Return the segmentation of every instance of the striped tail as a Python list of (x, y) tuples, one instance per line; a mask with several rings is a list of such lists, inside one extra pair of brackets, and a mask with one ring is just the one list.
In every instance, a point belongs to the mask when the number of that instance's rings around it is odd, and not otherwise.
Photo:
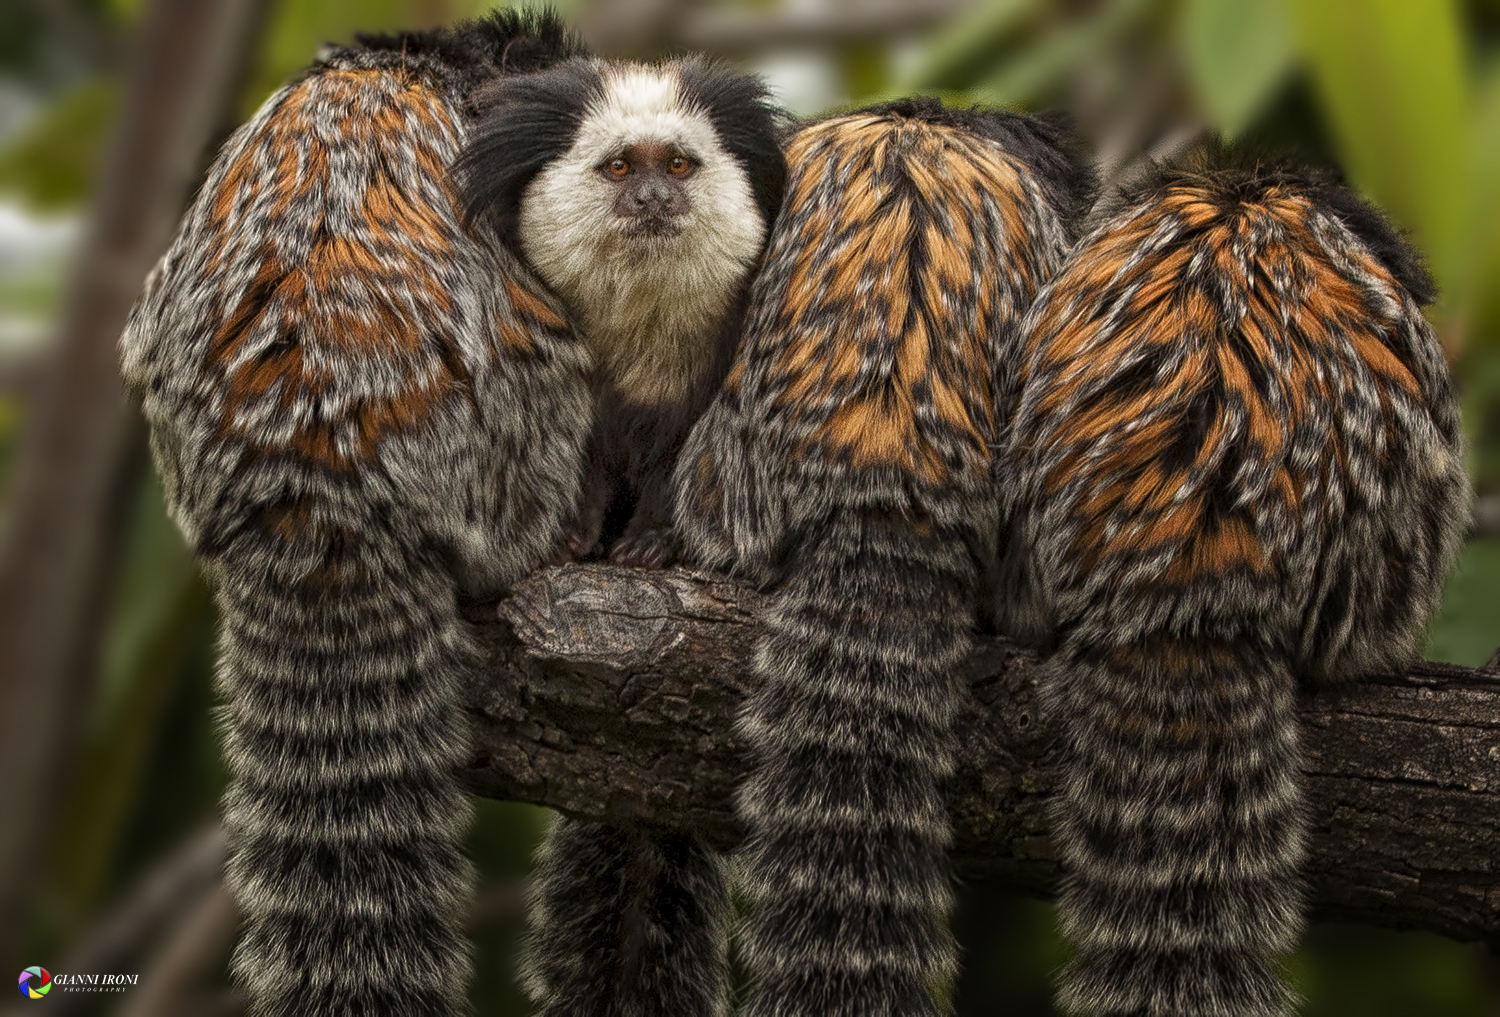
[(529, 895), (530, 934), (524, 966), (525, 984), (540, 1017), (718, 1017), (726, 1012), (729, 897), (721, 859), (694, 834), (638, 830), (556, 816), (540, 849)]
[(469, 959), (462, 928), (474, 881), (460, 847), (473, 810), (455, 775), (468, 753), (457, 680), (478, 653), (457, 616), (453, 582), (433, 557), (410, 551), (374, 527), (349, 527), (322, 546), (290, 548), (268, 533), (240, 538), (263, 546), (238, 548), (227, 560), (240, 564), (219, 582), (218, 597), (223, 620), (220, 676), (226, 756), (232, 777), (224, 802), (231, 847), (226, 880), (246, 920), (232, 968), (250, 996), (252, 1017), (419, 1017), (465, 1014)]
[(914, 1017), (945, 1012), (944, 994), (956, 971), (956, 946), (946, 924), (952, 901), (948, 858), (952, 830), (940, 784), (952, 768), (957, 666), (965, 659), (972, 638), (975, 568), (960, 539), (919, 533), (900, 513), (850, 509), (831, 516), (824, 530), (803, 540), (778, 590), (755, 666), (763, 684), (746, 702), (739, 726), (750, 743), (751, 772), (738, 797), (739, 815), (750, 833), (739, 862), (751, 910), (745, 949), (754, 984), (746, 1013), (752, 1017)]
[(1043, 690), (1053, 711), (1068, 721), (1066, 777), (1055, 805), (1054, 834), (1066, 877), (1060, 902), (1061, 927), (1077, 952), (1062, 974), (1059, 1001), (1063, 1012), (1078, 1017), (1276, 1017), (1294, 1012), (1297, 999), (1278, 972), (1279, 957), (1293, 949), (1303, 926), (1303, 888), (1299, 876), (1304, 837), (1294, 680), (1284, 656), (1255, 640), (1215, 641), (1205, 636), (1179, 637), (1159, 634), (1127, 645), (1085, 647), (1073, 641), (1044, 665)]

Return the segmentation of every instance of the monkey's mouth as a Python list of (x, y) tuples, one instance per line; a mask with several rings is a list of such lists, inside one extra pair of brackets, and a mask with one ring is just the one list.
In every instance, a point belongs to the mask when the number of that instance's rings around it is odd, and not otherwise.
[(680, 217), (660, 215), (642, 215), (629, 218), (625, 221), (624, 230), (626, 236), (633, 238), (671, 238), (681, 235), (684, 230)]

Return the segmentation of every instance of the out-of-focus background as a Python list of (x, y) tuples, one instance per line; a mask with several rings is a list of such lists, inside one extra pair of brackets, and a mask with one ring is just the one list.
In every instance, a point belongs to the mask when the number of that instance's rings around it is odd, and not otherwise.
[[(355, 31), (435, 26), (483, 11), (488, 3), (453, 0), (0, 0), (0, 692), (0, 968), (139, 976), (125, 992), (52, 995), (17, 1007), (151, 1017), (240, 1013), (223, 971), (235, 918), (217, 882), (216, 802), (224, 779), (212, 719), (213, 608), (162, 505), (137, 422), (118, 397), (112, 348), (126, 311), (217, 143), (326, 41), (347, 41)], [(1073, 112), (1107, 179), (1126, 177), (1150, 158), (1174, 158), (1212, 129), (1237, 142), (1337, 166), (1417, 240), (1444, 292), (1431, 313), (1460, 380), (1480, 508), (1478, 525), (1430, 638), (1430, 658), (1480, 665), (1500, 644), (1500, 0), (576, 0), (559, 5), (602, 53), (648, 57), (684, 48), (716, 52), (765, 73), (783, 102), (800, 114), (912, 90), (939, 91), (954, 100)], [(1291, 964), (1310, 1015), (1500, 1016), (1500, 962), (1482, 947), (1422, 934), (1320, 925)], [(988, 886), (963, 887), (958, 924), (967, 952), (958, 1005), (962, 1014), (1048, 1014), (1049, 977), (1062, 957), (1048, 905)], [(478, 950), (474, 998), (482, 1014), (527, 1013), (514, 981), (520, 883), (546, 816), (540, 809), (481, 801), (471, 847), (484, 883), (471, 923)]]

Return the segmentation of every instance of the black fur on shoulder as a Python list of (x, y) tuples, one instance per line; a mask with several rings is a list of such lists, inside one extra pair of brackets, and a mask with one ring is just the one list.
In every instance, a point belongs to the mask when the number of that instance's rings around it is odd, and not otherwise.
[(534, 72), (588, 52), (580, 38), (549, 8), (537, 10), (497, 10), (479, 18), (463, 21), (450, 28), (383, 34), (357, 34), (355, 47), (337, 47), (323, 62), (337, 66), (400, 66), (435, 78), (461, 98), (466, 114), (472, 117), (476, 114), (473, 98), (480, 86), (498, 76)]
[(723, 64), (700, 58), (691, 58), (684, 62), (681, 73), (683, 106), (701, 109), (709, 118), (723, 145), (742, 166), (751, 184), (755, 199), (767, 224), (774, 221), (780, 208), (785, 186), (786, 166), (778, 141), (781, 126), (780, 115), (764, 82), (758, 77), (738, 72)]
[(358, 44), (366, 49), (399, 51), (411, 56), (433, 56), (449, 64), (461, 67), (474, 66), (498, 73), (527, 73), (539, 70), (574, 56), (588, 55), (583, 42), (550, 7), (537, 10), (500, 9), (478, 18), (462, 21), (450, 28), (392, 33), (362, 33), (355, 36)]
[(487, 219), (514, 249), (520, 249), (517, 234), (520, 203), (525, 187), (542, 168), (571, 148), (586, 111), (602, 94), (602, 82), (596, 69), (585, 60), (572, 60), (533, 74), (501, 77), (479, 92), (480, 117), (454, 169), (460, 188), (460, 205), (469, 220)]
[(1379, 209), (1342, 183), (1331, 173), (1324, 178), (1312, 176), (1307, 182), (1311, 199), (1329, 209), (1340, 218), (1346, 227), (1363, 241), (1373, 254), (1408, 292), (1419, 306), (1431, 304), (1438, 298), (1438, 287), (1427, 269), (1422, 253), (1386, 217)]
[(1313, 205), (1333, 214), (1349, 229), (1419, 305), (1430, 305), (1439, 296), (1436, 284), (1427, 269), (1422, 254), (1380, 210), (1344, 183), (1338, 170), (1328, 167), (1298, 167), (1281, 158), (1266, 157), (1264, 153), (1239, 149), (1225, 151), (1213, 138), (1202, 149), (1194, 152), (1178, 166), (1158, 168), (1143, 181), (1127, 188), (1121, 197), (1128, 202), (1151, 197), (1167, 189), (1196, 179), (1211, 183), (1211, 191), (1225, 206), (1259, 202), (1269, 189), (1283, 189), (1302, 193)]
[(1069, 114), (1054, 111), (1035, 114), (1025, 114), (1003, 110), (975, 111), (979, 119), (977, 129), (1032, 169), (1040, 180), (1063, 224), (1071, 229), (1080, 225), (1098, 192), (1098, 182), (1089, 156)]
[(1010, 156), (1032, 169), (1072, 240), (1097, 192), (1097, 180), (1069, 115), (1058, 112), (1028, 114), (999, 109), (949, 107), (936, 97), (909, 97), (865, 107), (856, 112), (891, 114), (964, 129), (993, 141)]

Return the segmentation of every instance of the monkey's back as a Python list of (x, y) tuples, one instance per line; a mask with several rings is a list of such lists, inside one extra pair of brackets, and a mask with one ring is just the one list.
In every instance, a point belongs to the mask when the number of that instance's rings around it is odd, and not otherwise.
[(718, 434), (718, 469), (700, 442), (682, 462), (687, 487), (678, 515), (693, 520), (723, 520), (729, 531), (698, 533), (699, 552), (738, 557), (740, 568), (761, 568), (776, 551), (769, 544), (840, 507), (938, 514), (992, 543), (989, 462), (1000, 419), (990, 382), (1016, 342), (1019, 321), (1068, 242), (1063, 222), (1085, 178), (1056, 147), (1062, 131), (1027, 118), (947, 110), (935, 102), (908, 101), (831, 118), (799, 130), (788, 146), (788, 195), (754, 288), (743, 346), (703, 435)]
[[(587, 427), (589, 358), (550, 296), (488, 231), (461, 222), (448, 172), (466, 133), (464, 85), (473, 70), (448, 61), (466, 47), (442, 34), (397, 47), (342, 50), (275, 95), (224, 145), (121, 338), (124, 377), (146, 415), (169, 506), (214, 583), (222, 618), (218, 682), (230, 783), (224, 806), (232, 846), (226, 877), (248, 924), (234, 963), (255, 1014), (448, 1014), (463, 1011), (468, 961), (461, 926), (472, 877), (460, 846), (471, 808), (455, 776), (466, 751), (459, 683), (477, 654), (457, 611), (458, 592), (491, 593), (539, 561), (553, 545), (577, 489)], [(538, 23), (500, 14), (473, 29), (489, 43), (497, 31), (537, 29)]]
[[(335, 58), (276, 95), (226, 144), (134, 313), (121, 342), (126, 383), (141, 397), (174, 514), (202, 555), (212, 558), (258, 506), (299, 500), (379, 506), (394, 520), (419, 517), (430, 538), (459, 547), (495, 581), (505, 582), (541, 553), (531, 542), (547, 540), (547, 517), (565, 509), (555, 491), (578, 467), (557, 458), (589, 414), (581, 382), (588, 358), (545, 290), (495, 238), (461, 224), (446, 171), (462, 142), (466, 124), (458, 101), (434, 75), (404, 66), (402, 54), (356, 51)], [(557, 441), (518, 456), (534, 429), (557, 433)]]
[(1399, 666), (1415, 649), (1461, 538), (1467, 483), (1460, 460), (1460, 420), (1442, 350), (1416, 303), (1432, 291), (1414, 256), (1375, 212), (1333, 185), (1275, 170), (1165, 174), (1087, 237), (1035, 308), (1017, 382), (1024, 391), (1013, 427), (1015, 464), (1030, 505), (1039, 506), (1031, 532), (1056, 590), (1058, 617), (1088, 616), (1088, 635), (1119, 641), (1154, 630), (1262, 633), (1318, 675)]
[(1305, 924), (1300, 867), (1305, 843), (1296, 680), (1400, 667), (1411, 659), (1450, 569), (1468, 516), (1458, 413), (1440, 346), (1417, 304), (1431, 293), (1414, 255), (1371, 208), (1319, 178), (1260, 169), (1161, 173), (1082, 239), (1029, 315), (1017, 382), (1020, 397), (999, 465), (1010, 521), (1012, 595), (1030, 593), (1029, 625), (1048, 635), (1051, 652), (1040, 667), (1039, 694), (1064, 731), (1065, 777), (1055, 800), (1054, 838), (1066, 871), (1059, 916), (1076, 954), (1062, 975), (1061, 1009), (1075, 1015), (1211, 1013), (1231, 1017), (1289, 1014), (1296, 1002), (1278, 967)]
[(751, 908), (745, 950), (755, 982), (749, 1013), (930, 1014), (941, 1010), (934, 994), (953, 973), (957, 956), (945, 919), (952, 900), (946, 853), (952, 837), (939, 783), (952, 766), (955, 670), (970, 648), (982, 563), (993, 554), (998, 518), (989, 465), (1001, 415), (990, 381), (1014, 343), (1019, 319), (1065, 249), (1061, 195), (1071, 189), (1052, 172), (1068, 166), (1051, 127), (1025, 118), (947, 110), (935, 102), (904, 102), (840, 116), (803, 128), (788, 145), (789, 190), (751, 299), (746, 336), (723, 393), (693, 434), (679, 466), (679, 516), (698, 555), (767, 579), (774, 597), (754, 665), (764, 684), (748, 698), (740, 720), (752, 764), (737, 803), (749, 832), (740, 863)]

